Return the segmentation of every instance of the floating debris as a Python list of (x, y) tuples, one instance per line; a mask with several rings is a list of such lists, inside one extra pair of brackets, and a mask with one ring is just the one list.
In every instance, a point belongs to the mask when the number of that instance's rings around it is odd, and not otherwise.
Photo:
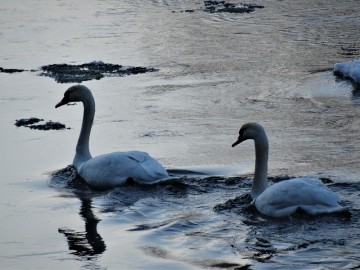
[(62, 64), (54, 64), (42, 66), (39, 70), (11, 69), (4, 68), (0, 67), (0, 72), (7, 73), (26, 72), (39, 72), (40, 70), (39, 76), (45, 76), (53, 78), (56, 82), (61, 83), (80, 83), (84, 81), (95, 80), (93, 79), (99, 80), (105, 77), (120, 77), (128, 75), (132, 75), (158, 71), (159, 70), (154, 68), (140, 67), (134, 67), (130, 66), (126, 67), (121, 65), (105, 63), (101, 61), (94, 61), (92, 62), (78, 65)]
[(139, 74), (149, 72), (154, 72), (159, 70), (153, 68), (139, 67), (125, 67), (121, 65), (104, 63), (100, 61), (94, 61), (96, 62), (87, 63), (79, 65), (59, 64), (54, 64), (41, 67), (41, 71), (40, 76), (47, 76), (53, 78), (60, 83), (78, 83), (95, 79), (98, 80), (105, 77), (111, 77), (131, 75)]
[(204, 1), (205, 6), (205, 10), (206, 12), (215, 13), (223, 12), (234, 13), (248, 13), (252, 12), (256, 9), (264, 8), (265, 7), (261, 5), (251, 4), (245, 4), (241, 3), (237, 4), (229, 3), (225, 1), (214, 1), (208, 0), (210, 1)]
[(27, 71), (28, 70), (20, 69), (7, 69), (0, 67), (0, 72), (7, 73), (15, 73)]
[(15, 125), (18, 127), (31, 125), (37, 123), (41, 121), (43, 121), (43, 119), (39, 119), (39, 118), (32, 117), (32, 118), (25, 119), (15, 120)]
[(52, 130), (71, 129), (69, 128), (68, 128), (63, 124), (59, 122), (57, 122), (49, 121), (44, 124), (40, 124), (34, 125), (35, 124), (45, 120), (33, 117), (31, 118), (25, 119), (15, 120), (15, 125), (18, 127), (27, 127), (31, 129), (42, 130)]
[[(253, 12), (257, 9), (261, 9), (265, 7), (261, 5), (252, 4), (240, 3), (236, 4), (232, 3), (229, 3), (225, 1), (208, 0), (204, 0), (204, 7), (199, 10), (210, 13), (224, 13), (222, 12), (231, 13), (248, 13)], [(189, 9), (185, 10), (180, 12), (192, 13), (195, 12), (195, 9)]]
[[(66, 129), (65, 125), (59, 122), (58, 122), (49, 121), (44, 124), (32, 125), (26, 127), (29, 127), (30, 129), (45, 130), (57, 130)], [(71, 129), (69, 128), (67, 128), (67, 129)]]

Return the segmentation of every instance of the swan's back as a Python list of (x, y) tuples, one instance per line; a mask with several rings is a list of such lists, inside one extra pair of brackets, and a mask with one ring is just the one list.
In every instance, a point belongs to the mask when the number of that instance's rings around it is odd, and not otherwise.
[(339, 212), (347, 210), (347, 208), (343, 207), (338, 204), (338, 196), (319, 180), (308, 178), (295, 178), (297, 179), (286, 180), (270, 186), (255, 199), (256, 208), (263, 214), (274, 217), (281, 217), (291, 215), (300, 209), (311, 215)]
[(95, 157), (83, 163), (79, 168), (78, 173), (91, 187), (98, 189), (106, 189), (122, 185), (130, 178), (139, 183), (148, 184), (156, 183), (164, 179), (170, 178), (164, 167), (158, 162), (147, 154), (148, 153), (137, 151), (131, 151), (127, 152), (115, 152), (98, 156)]

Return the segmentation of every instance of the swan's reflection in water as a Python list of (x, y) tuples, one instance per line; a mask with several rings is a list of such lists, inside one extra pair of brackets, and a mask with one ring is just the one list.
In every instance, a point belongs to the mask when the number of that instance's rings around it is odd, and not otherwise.
[(102, 254), (106, 250), (106, 246), (104, 241), (100, 235), (97, 230), (97, 224), (101, 221), (93, 214), (91, 203), (91, 199), (87, 198), (81, 198), (81, 207), (79, 212), (81, 216), (85, 222), (85, 232), (77, 232), (73, 230), (66, 228), (60, 228), (59, 231), (60, 233), (64, 234), (67, 239), (69, 250), (72, 251), (71, 253), (84, 259), (90, 260), (97, 257), (96, 255)]

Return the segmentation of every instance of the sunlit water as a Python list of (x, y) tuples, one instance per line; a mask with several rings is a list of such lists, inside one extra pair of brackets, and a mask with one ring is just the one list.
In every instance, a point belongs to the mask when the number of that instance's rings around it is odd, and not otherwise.
[[(51, 179), (50, 173), (71, 163), (81, 122), (82, 106), (72, 106), (54, 109), (69, 84), (58, 84), (50, 78), (37, 76), (36, 72), (0, 74), (1, 152), (2, 173), (0, 202), (1, 218), (0, 255), (2, 267), (6, 269), (206, 269), (346, 269), (359, 267), (360, 231), (359, 199), (360, 117), (358, 92), (351, 83), (334, 77), (331, 71), (335, 63), (359, 58), (360, 6), (357, 1), (253, 1), (265, 7), (248, 14), (205, 13), (203, 1), (43, 1), (17, 1), (0, 2), (0, 67), (36, 69), (43, 65), (58, 63), (81, 64), (96, 60), (116, 64), (159, 68), (159, 72), (116, 78), (109, 78), (83, 83), (93, 91), (98, 106), (91, 138), (91, 147), (93, 155), (119, 150), (137, 149), (147, 151), (168, 168), (201, 170), (220, 177), (189, 176), (184, 184), (147, 187), (130, 184), (122, 188), (100, 193), (81, 187), (67, 185), (67, 173)], [(350, 214), (314, 218), (302, 215), (280, 220), (265, 218), (250, 206), (249, 192), (254, 162), (254, 150), (251, 141), (231, 149), (241, 125), (249, 120), (262, 123), (268, 134), (270, 145), (269, 174), (277, 179), (281, 176), (316, 176), (331, 180), (326, 183), (340, 195), (341, 204), (351, 206)], [(14, 127), (15, 119), (37, 117), (64, 123), (72, 129), (60, 131), (40, 131)], [(182, 11), (193, 8), (192, 13)]]

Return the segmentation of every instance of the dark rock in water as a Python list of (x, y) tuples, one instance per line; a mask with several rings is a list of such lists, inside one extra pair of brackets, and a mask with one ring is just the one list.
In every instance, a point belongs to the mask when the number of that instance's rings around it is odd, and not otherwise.
[(139, 67), (125, 67), (121, 65), (115, 64), (111, 64), (100, 62), (92, 62), (88, 63), (79, 65), (59, 64), (54, 64), (41, 67), (42, 72), (39, 74), (42, 76), (47, 76), (53, 78), (60, 83), (82, 83), (80, 82), (96, 79), (98, 80), (104, 77), (110, 77), (121, 76), (144, 73), (149, 72), (154, 72), (158, 70), (153, 68)]
[(0, 67), (0, 72), (7, 73), (14, 73), (27, 71), (23, 69), (7, 69)]
[(54, 130), (67, 129), (71, 129), (66, 127), (65, 125), (58, 122), (49, 121), (44, 124), (41, 124), (33, 125), (39, 122), (43, 121), (45, 120), (33, 117), (32, 118), (16, 120), (15, 123), (16, 126), (19, 127), (23, 126), (31, 129), (44, 130)]
[(39, 119), (39, 118), (32, 117), (32, 118), (25, 119), (15, 120), (15, 125), (18, 127), (31, 125), (37, 123), (41, 121), (43, 121), (43, 119)]

